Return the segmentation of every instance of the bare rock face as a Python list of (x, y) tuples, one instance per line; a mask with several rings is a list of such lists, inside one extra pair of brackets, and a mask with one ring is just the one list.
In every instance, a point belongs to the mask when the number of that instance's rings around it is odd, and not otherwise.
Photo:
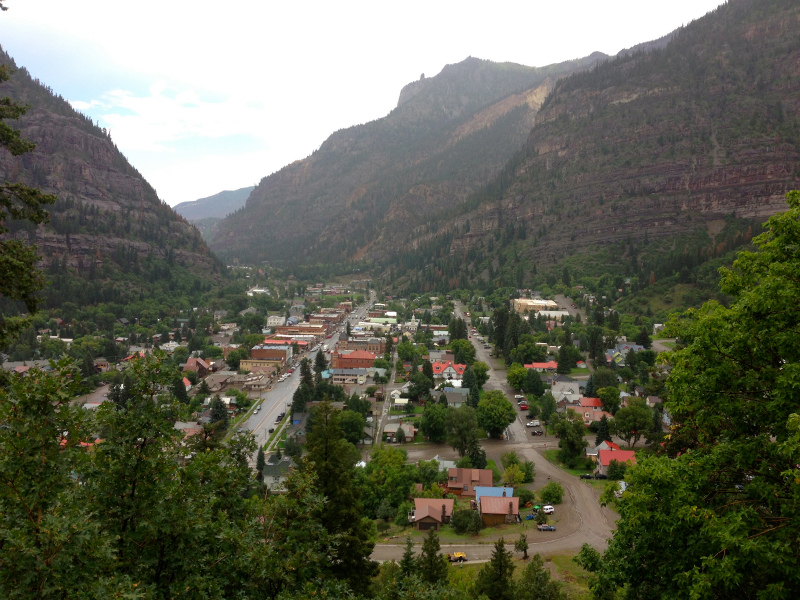
[[(113, 262), (124, 273), (132, 262), (158, 259), (182, 266), (202, 279), (210, 280), (220, 276), (220, 263), (209, 251), (196, 229), (159, 199), (155, 191), (121, 154), (107, 134), (38, 82), (31, 79), (25, 69), (18, 69), (0, 90), (0, 94), (31, 107), (15, 126), (25, 138), (36, 144), (35, 151), (16, 157), (0, 149), (0, 177), (5, 181), (25, 183), (57, 196), (57, 203), (49, 208), (52, 223), (34, 228), (22, 223), (10, 223), (11, 235), (36, 243), (45, 269), (58, 265), (72, 270), (77, 274), (92, 272)], [(6, 54), (0, 52), (0, 59), (6, 64), (14, 64)]]

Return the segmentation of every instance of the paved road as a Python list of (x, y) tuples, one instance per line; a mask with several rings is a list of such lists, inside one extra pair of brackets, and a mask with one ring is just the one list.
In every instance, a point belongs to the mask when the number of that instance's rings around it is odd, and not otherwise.
[[(532, 527), (528, 535), (530, 551), (545, 554), (562, 554), (577, 553), (585, 542), (602, 552), (610, 538), (615, 516), (613, 512), (599, 505), (599, 490), (549, 463), (540, 452), (555, 447), (555, 439), (540, 436), (533, 440), (524, 424), (524, 414), (520, 413), (516, 421), (508, 427), (506, 440), (486, 440), (483, 445), (488, 457), (500, 464), (500, 457), (502, 453), (512, 450), (525, 459), (533, 461), (536, 467), (536, 479), (532, 488), (536, 490), (551, 481), (559, 482), (565, 489), (564, 503), (558, 505), (554, 519), (557, 528), (557, 532), (539, 532)], [(493, 546), (487, 542), (500, 538), (499, 534), (481, 538), (477, 541), (443, 545), (441, 551), (450, 553), (460, 551), (467, 553), (470, 561), (484, 561), (490, 558)], [(502, 390), (512, 398), (514, 392), (505, 381), (505, 373), (494, 368), (498, 363), (488, 356), (488, 352), (473, 337), (472, 341), (477, 347), (477, 357), (491, 366), (490, 378), (484, 388)], [(371, 558), (378, 561), (398, 560), (402, 557), (404, 546), (398, 543), (377, 544)], [(464, 319), (460, 304), (456, 303), (456, 316)], [(513, 543), (506, 546), (513, 551)]]

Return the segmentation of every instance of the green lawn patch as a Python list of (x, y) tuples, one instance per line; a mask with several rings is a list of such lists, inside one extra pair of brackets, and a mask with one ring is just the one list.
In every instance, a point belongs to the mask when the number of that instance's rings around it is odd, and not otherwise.
[(548, 461), (570, 474), (576, 476), (581, 476), (579, 475), (593, 472), (593, 469), (568, 469), (558, 458), (559, 449), (551, 449), (543, 451), (543, 454)]

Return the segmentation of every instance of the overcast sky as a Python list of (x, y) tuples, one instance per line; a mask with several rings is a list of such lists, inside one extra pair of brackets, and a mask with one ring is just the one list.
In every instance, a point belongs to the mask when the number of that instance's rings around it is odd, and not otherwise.
[(0, 43), (17, 63), (110, 131), (117, 146), (170, 205), (252, 185), (285, 165), (309, 155), (335, 130), (381, 118), (395, 107), (400, 90), (408, 82), (438, 74), (445, 65), (470, 57), (540, 66), (585, 56), (596, 50), (612, 55), (624, 48), (662, 36), (717, 7), (721, 0), (639, 0), (415, 1), (398, 2), (229, 0), (225, 2), (170, 0), (127, 2), (119, 0), (7, 0), (8, 11), (0, 14)]

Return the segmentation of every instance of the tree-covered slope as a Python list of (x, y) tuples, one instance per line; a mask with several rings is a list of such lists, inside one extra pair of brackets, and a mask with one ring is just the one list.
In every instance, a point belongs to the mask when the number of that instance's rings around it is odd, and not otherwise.
[[(622, 257), (632, 246), (660, 238), (674, 240), (704, 229), (712, 245), (717, 230), (727, 218), (758, 220), (785, 209), (784, 193), (797, 186), (800, 173), (800, 5), (787, 0), (733, 0), (677, 31), (665, 47), (646, 52), (626, 52), (585, 72), (575, 74), (557, 83), (539, 112), (525, 146), (487, 186), (460, 206), (443, 211), (410, 236), (399, 236), (395, 257), (385, 259), (385, 265), (420, 272), (426, 286), (455, 279), (465, 283), (497, 275), (508, 285), (560, 262), (565, 256), (611, 248)], [(643, 265), (629, 254), (635, 276)], [(498, 261), (497, 249), (512, 250)]]
[[(18, 157), (0, 150), (0, 179), (23, 183), (59, 197), (50, 209), (50, 225), (35, 226), (27, 222), (9, 222), (9, 236), (36, 244), (42, 259), (40, 263), (51, 283), (45, 290), (45, 306), (57, 306), (66, 301), (88, 304), (103, 301), (124, 302), (158, 286), (174, 291), (205, 288), (221, 275), (221, 264), (211, 253), (196, 229), (159, 199), (155, 191), (118, 150), (108, 135), (42, 84), (32, 79), (24, 68), (19, 68), (0, 89), (0, 95), (29, 106), (27, 114), (11, 125), (20, 130), (22, 136), (36, 144), (36, 150)], [(13, 60), (0, 49), (0, 62), (13, 66)]]
[(223, 218), (243, 206), (255, 186), (250, 186), (234, 190), (226, 190), (210, 196), (193, 201), (179, 203), (173, 207), (174, 211), (191, 222), (212, 218)]

